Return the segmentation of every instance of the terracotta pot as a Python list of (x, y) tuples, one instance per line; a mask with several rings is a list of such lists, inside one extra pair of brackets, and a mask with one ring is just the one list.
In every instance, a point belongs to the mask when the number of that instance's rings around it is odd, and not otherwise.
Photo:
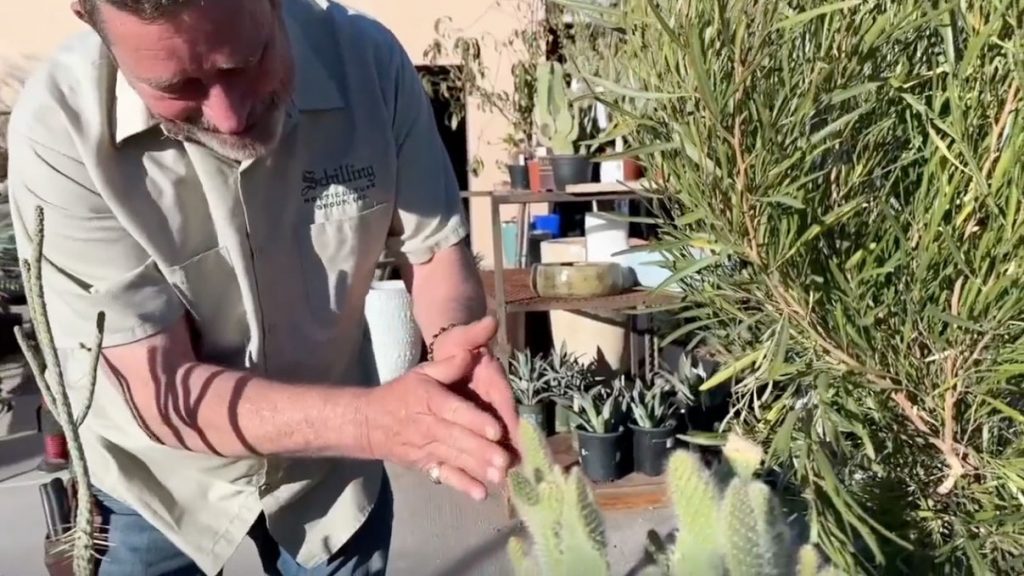
[(550, 160), (546, 157), (539, 157), (528, 161), (529, 183), (531, 191), (538, 192), (546, 192), (555, 190), (555, 185), (554, 176)]
[(636, 181), (642, 179), (644, 175), (644, 168), (639, 162), (631, 158), (623, 159), (623, 179), (628, 182), (631, 181)]

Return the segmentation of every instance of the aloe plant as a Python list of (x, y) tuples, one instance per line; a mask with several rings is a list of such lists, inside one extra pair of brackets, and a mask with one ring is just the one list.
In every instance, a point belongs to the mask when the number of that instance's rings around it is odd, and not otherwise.
[(547, 367), (547, 363), (542, 357), (536, 356), (528, 351), (516, 350), (510, 360), (509, 371), (509, 381), (517, 402), (522, 405), (529, 406), (539, 404), (550, 397), (552, 393), (550, 386), (551, 374)]
[(671, 425), (677, 415), (690, 404), (688, 395), (681, 386), (677, 384), (678, 380), (672, 374), (658, 373), (649, 381), (639, 379), (629, 392), (628, 401), (629, 411), (634, 423), (640, 427), (652, 429)]
[(558, 351), (552, 354), (547, 364), (552, 394), (551, 398), (562, 411), (573, 414), (580, 409), (578, 399), (579, 395), (590, 388), (595, 380), (594, 362), (584, 364), (579, 355), (570, 352), (563, 341)]
[[(678, 451), (670, 458), (667, 483), (679, 526), (674, 546), (669, 547), (655, 531), (648, 533), (648, 549), (655, 562), (643, 570), (642, 576), (838, 576), (811, 545), (799, 543), (790, 530), (779, 502), (768, 486), (753, 477), (763, 457), (760, 448), (734, 434), (724, 446), (725, 463), (715, 472), (706, 469), (699, 456), (687, 451)], [(522, 537), (513, 537), (508, 544), (508, 553), (516, 576), (604, 576), (611, 573), (605, 524), (591, 491), (576, 467), (567, 473), (554, 463), (547, 445), (531, 426), (520, 426), (521, 464), (509, 473), (510, 498), (531, 536), (532, 546)]]
[(616, 432), (619, 428), (618, 418), (626, 397), (626, 392), (623, 379), (619, 378), (609, 383), (598, 381), (588, 389), (573, 392), (572, 405), (569, 409), (572, 414), (576, 416), (579, 425), (584, 431), (600, 434)]

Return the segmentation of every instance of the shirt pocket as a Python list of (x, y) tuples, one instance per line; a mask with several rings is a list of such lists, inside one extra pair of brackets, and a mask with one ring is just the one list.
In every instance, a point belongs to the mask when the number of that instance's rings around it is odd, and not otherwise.
[(359, 211), (333, 214), (331, 219), (309, 225), (302, 257), (304, 280), (309, 305), (313, 314), (345, 311), (351, 293), (363, 294), (367, 290), (377, 263), (383, 251), (393, 214), (393, 203), (384, 201)]
[(229, 253), (225, 247), (221, 246), (196, 255), (180, 265), (167, 268), (166, 275), (192, 317), (201, 341), (197, 343), (204, 353), (216, 357), (225, 353), (236, 352), (248, 340), (248, 328), (237, 275)]

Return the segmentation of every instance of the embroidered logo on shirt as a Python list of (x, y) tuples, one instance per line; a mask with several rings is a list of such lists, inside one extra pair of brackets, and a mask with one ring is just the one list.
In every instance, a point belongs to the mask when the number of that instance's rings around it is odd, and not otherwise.
[(307, 170), (302, 173), (302, 184), (301, 193), (305, 203), (314, 203), (315, 210), (320, 210), (364, 202), (368, 196), (368, 192), (376, 187), (376, 178), (374, 165), (357, 166), (352, 164), (342, 164), (336, 167), (319, 171)]

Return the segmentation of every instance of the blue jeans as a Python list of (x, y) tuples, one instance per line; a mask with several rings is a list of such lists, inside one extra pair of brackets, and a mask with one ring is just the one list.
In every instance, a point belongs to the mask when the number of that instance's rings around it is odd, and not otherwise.
[[(381, 576), (385, 574), (391, 539), (393, 516), (393, 496), (386, 472), (377, 501), (368, 518), (348, 542), (325, 562), (308, 570), (303, 567), (274, 541), (267, 527), (265, 517), (261, 515), (249, 531), (249, 536), (255, 543), (265, 574), (271, 576)], [(204, 576), (201, 571), (190, 558), (183, 553), (160, 532), (129, 507), (95, 488), (94, 490), (111, 545), (103, 548), (103, 556), (99, 563), (97, 576)]]

